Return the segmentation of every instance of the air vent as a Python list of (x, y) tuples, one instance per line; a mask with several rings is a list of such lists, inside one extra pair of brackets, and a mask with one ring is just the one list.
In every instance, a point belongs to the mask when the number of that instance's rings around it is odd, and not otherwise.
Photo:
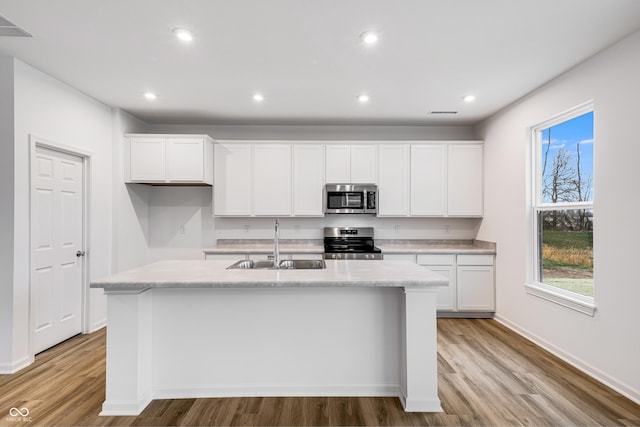
[(430, 114), (435, 115), (454, 115), (458, 113), (458, 111), (431, 111)]
[(0, 15), (0, 37), (33, 37), (29, 33), (18, 27), (14, 24), (5, 18)]

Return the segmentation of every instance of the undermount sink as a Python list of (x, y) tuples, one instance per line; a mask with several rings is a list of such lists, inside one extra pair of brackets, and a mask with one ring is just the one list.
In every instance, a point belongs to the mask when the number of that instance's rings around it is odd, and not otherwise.
[[(279, 265), (279, 269), (322, 269), (326, 268), (325, 260), (282, 260)], [(240, 260), (226, 268), (229, 269), (276, 269), (274, 262), (270, 260)]]
[(280, 269), (322, 269), (326, 268), (326, 264), (325, 264), (324, 260), (284, 260), (280, 262)]

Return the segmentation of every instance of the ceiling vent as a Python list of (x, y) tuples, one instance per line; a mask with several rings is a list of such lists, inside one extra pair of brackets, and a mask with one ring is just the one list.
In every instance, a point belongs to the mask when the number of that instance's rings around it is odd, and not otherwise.
[(18, 27), (14, 24), (5, 18), (0, 15), (0, 37), (33, 37), (29, 33)]
[(454, 115), (458, 113), (458, 111), (431, 111), (430, 114), (435, 115)]

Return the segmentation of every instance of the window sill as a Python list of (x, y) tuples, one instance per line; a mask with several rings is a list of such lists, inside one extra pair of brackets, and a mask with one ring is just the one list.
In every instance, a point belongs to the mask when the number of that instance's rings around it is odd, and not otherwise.
[(596, 306), (591, 298), (586, 297), (582, 297), (579, 295), (568, 295), (545, 284), (538, 283), (536, 284), (525, 284), (525, 291), (529, 294), (546, 300), (590, 316), (595, 316)]

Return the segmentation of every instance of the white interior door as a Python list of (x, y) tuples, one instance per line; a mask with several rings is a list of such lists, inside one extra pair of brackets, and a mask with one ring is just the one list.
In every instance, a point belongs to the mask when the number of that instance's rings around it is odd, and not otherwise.
[(31, 293), (32, 341), (34, 354), (42, 351), (81, 332), (82, 324), (82, 304), (84, 280), (83, 215), (83, 158), (41, 147), (36, 147), (32, 170), (31, 248), (32, 252), (31, 271)]

